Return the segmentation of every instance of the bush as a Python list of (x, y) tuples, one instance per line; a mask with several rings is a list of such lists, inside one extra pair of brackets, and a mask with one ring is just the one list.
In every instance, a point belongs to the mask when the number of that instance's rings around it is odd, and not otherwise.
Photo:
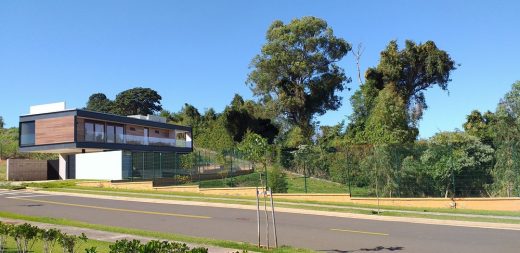
[(287, 193), (288, 189), (287, 175), (278, 167), (276, 165), (268, 176), (269, 186), (270, 186), (273, 193)]
[(116, 243), (110, 246), (110, 253), (207, 253), (209, 249), (200, 247), (196, 248), (190, 249), (186, 244), (182, 243), (163, 241), (153, 240), (145, 244), (141, 244), (140, 240), (135, 240), (129, 241), (125, 239), (124, 240), (116, 241)]
[(60, 234), (58, 242), (62, 248), (64, 253), (76, 253), (79, 247), (81, 242), (86, 242), (88, 239), (84, 233), (83, 233), (79, 236), (71, 235), (65, 234), (67, 233), (64, 233)]
[(13, 225), (0, 222), (0, 253), (3, 253), (5, 248), (6, 248), (7, 240), (9, 236), (11, 230), (13, 229)]
[(43, 252), (46, 253), (50, 253), (54, 247), (55, 244), (59, 238), (61, 233), (59, 230), (51, 228), (52, 229), (42, 229), (40, 230), (38, 235), (39, 239), (43, 242)]
[(10, 233), (11, 237), (15, 240), (18, 251), (18, 252), (23, 253), (29, 252), (29, 251), (32, 247), (36, 239), (39, 232), (39, 228), (35, 226), (33, 226), (27, 223), (23, 223), (25, 224), (14, 226), (11, 230), (10, 228)]

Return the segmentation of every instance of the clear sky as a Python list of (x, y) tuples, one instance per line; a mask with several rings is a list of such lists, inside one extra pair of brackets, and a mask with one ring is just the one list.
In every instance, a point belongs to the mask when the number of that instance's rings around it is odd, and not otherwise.
[[(185, 102), (192, 104), (201, 110), (212, 107), (219, 111), (229, 103), (235, 92), (251, 99), (251, 92), (245, 84), (251, 59), (259, 52), (269, 25), (277, 19), (287, 22), (295, 18), (311, 15), (325, 19), (337, 35), (353, 44), (362, 43), (366, 47), (362, 60), (363, 69), (377, 64), (379, 54), (391, 39), (397, 39), (401, 46), (406, 38), (419, 42), (434, 40), (438, 47), (447, 51), (460, 66), (453, 74), (448, 93), (435, 88), (427, 92), (426, 99), (429, 106), (420, 125), (420, 136), (426, 138), (440, 131), (461, 128), (467, 114), (473, 109), (494, 110), (499, 99), (509, 90), (512, 83), (520, 78), (520, 1), (248, 1), (15, 1), (5, 0), (0, 2), (0, 114), (9, 126), (18, 126), (18, 115), (28, 113), (29, 105), (65, 101), (71, 107), (83, 107), (91, 93), (101, 92), (112, 98), (120, 91), (138, 86), (153, 88), (161, 93), (163, 108), (177, 112)], [(344, 104), (338, 111), (330, 112), (318, 119), (322, 125), (334, 124), (346, 118), (351, 112), (349, 98), (358, 87), (352, 54), (339, 63), (354, 80), (349, 86), (353, 90), (343, 92)]]

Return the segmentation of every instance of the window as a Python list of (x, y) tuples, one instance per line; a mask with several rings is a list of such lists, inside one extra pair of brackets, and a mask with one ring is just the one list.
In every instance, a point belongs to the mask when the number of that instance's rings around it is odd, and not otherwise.
[(94, 142), (95, 140), (94, 135), (95, 137), (94, 128), (94, 123), (89, 122), (85, 122), (85, 141), (90, 142)]
[(25, 122), (21, 123), (20, 144), (22, 146), (28, 146), (35, 145), (35, 123), (34, 121), (32, 122)]
[(121, 126), (116, 126), (115, 129), (115, 139), (116, 143), (125, 143), (124, 136), (124, 128)]
[(94, 124), (95, 142), (105, 142), (105, 133), (104, 124), (100, 123), (96, 123)]
[(114, 143), (115, 141), (115, 126), (111, 125), (107, 125), (106, 130), (106, 137), (107, 135), (106, 142), (109, 143)]

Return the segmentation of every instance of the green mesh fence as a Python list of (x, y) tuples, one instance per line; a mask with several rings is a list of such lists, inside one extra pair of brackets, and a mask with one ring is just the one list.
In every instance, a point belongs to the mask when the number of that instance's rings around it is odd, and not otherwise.
[[(336, 182), (344, 186), (341, 190), (354, 196), (389, 197), (520, 197), (520, 146), (516, 143), (504, 143), (500, 145), (483, 147), (461, 143), (455, 143), (448, 145), (419, 143), (402, 145), (351, 145), (336, 149), (330, 149), (314, 146), (303, 151), (297, 149), (280, 151), (278, 157), (278, 163), (286, 169), (304, 177), (312, 177)], [(316, 186), (308, 192), (327, 192), (326, 185), (321, 185), (319, 190)]]

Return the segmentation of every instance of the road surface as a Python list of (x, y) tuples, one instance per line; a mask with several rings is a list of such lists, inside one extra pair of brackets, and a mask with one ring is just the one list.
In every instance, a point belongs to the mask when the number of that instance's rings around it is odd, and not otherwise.
[[(369, 220), (302, 214), (283, 213), (279, 212), (276, 216), (278, 237), (279, 244), (312, 249), (327, 252), (520, 252), (520, 231), (496, 229), (421, 224), (402, 222)], [(0, 210), (27, 215), (63, 218), (97, 224), (181, 234), (192, 236), (257, 243), (256, 211), (252, 210), (184, 205), (145, 203), (141, 202), (90, 198), (72, 196), (50, 195), (38, 192), (16, 191), (0, 191)], [(262, 225), (262, 240), (265, 245), (265, 230)], [(260, 218), (264, 218), (263, 211)]]

